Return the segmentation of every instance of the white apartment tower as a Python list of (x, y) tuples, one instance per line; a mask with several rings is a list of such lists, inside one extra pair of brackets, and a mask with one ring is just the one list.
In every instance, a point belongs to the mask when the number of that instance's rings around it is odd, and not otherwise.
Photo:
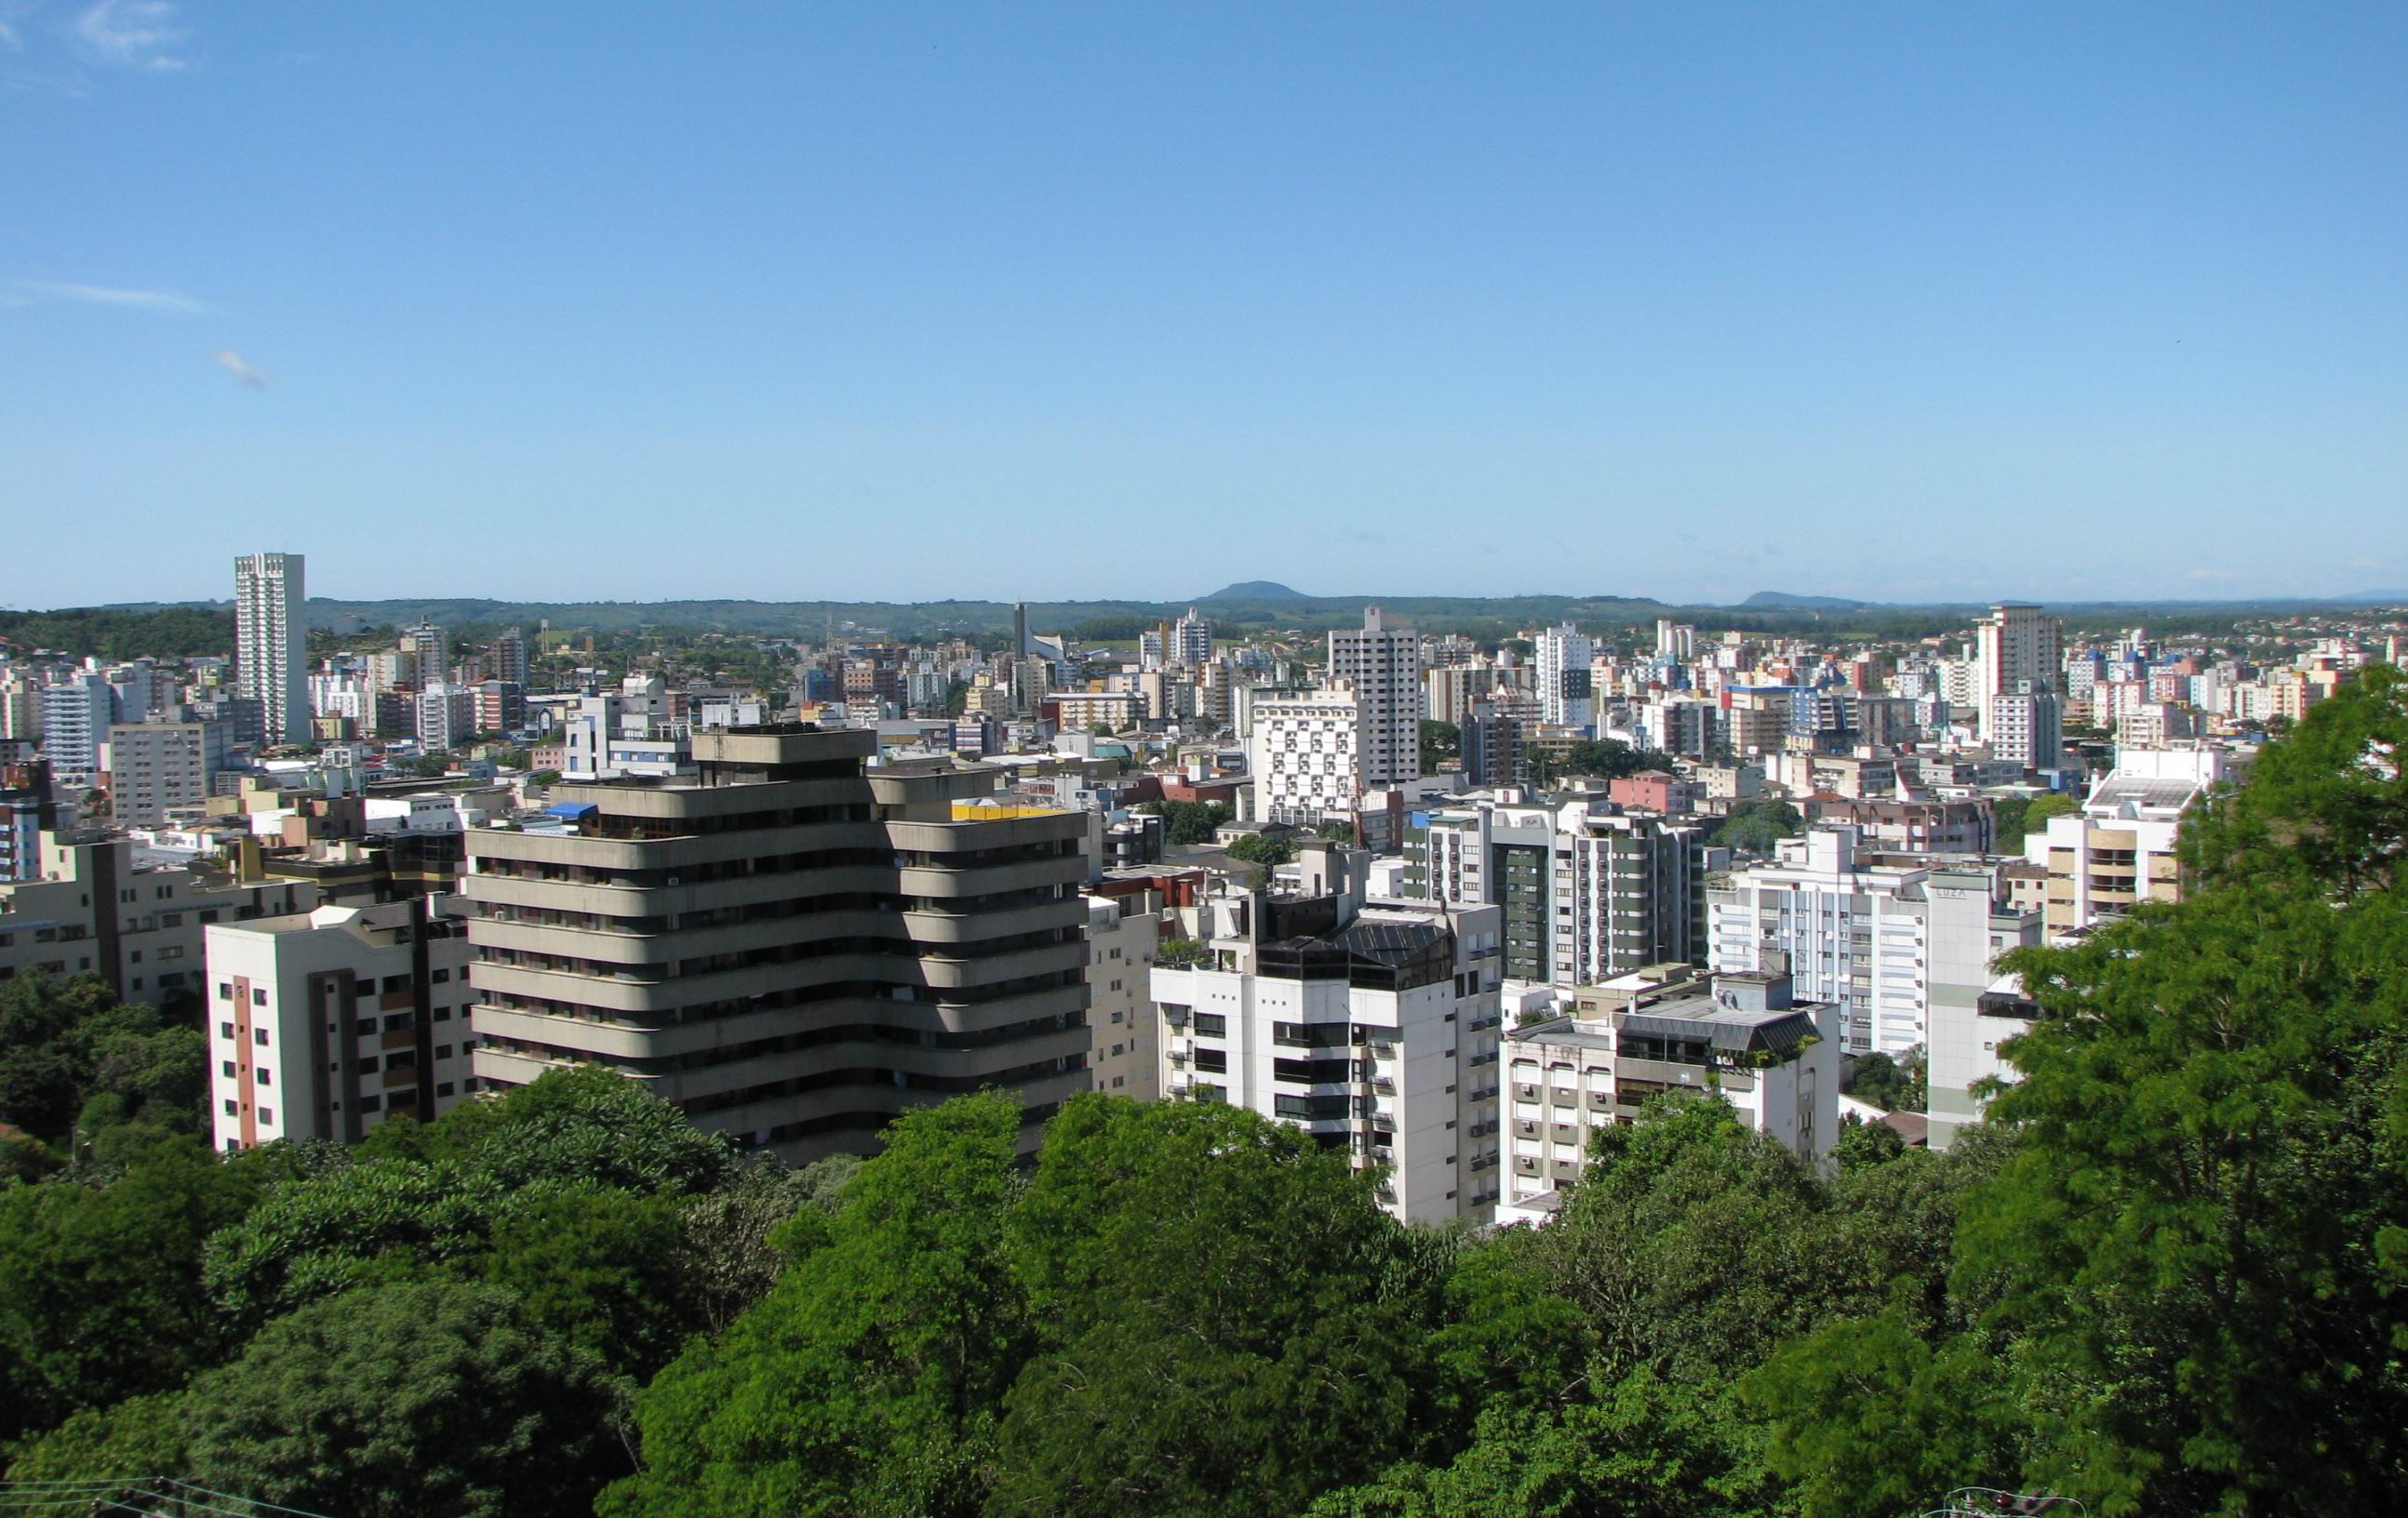
[(2034, 604), (2000, 603), (1975, 623), (1976, 645), (1973, 674), (1977, 684), (1972, 702), (1984, 738), (1991, 738), (1996, 719), (1994, 697), (2020, 693), (2055, 695), (2061, 681), (2062, 630), (2060, 622)]
[(1987, 987), (1993, 879), (1981, 866), (1954, 866), (1925, 856), (1880, 856), (1862, 849), (1856, 827), (1819, 828), (1782, 843), (1776, 861), (1735, 873), (1707, 891), (1711, 964), (1717, 975), (1784, 964), (1801, 998), (1837, 1003), (1844, 1053), (1898, 1053), (1927, 1042), (1932, 1017), (1941, 1007), (1970, 1009)]
[(1367, 608), (1360, 630), (1333, 630), (1328, 636), (1329, 679), (1349, 683), (1364, 712), (1364, 744), (1361, 759), (1361, 783), (1366, 789), (1401, 784), (1420, 779), (1421, 640), (1412, 629), (1386, 627), (1379, 607)]
[(1369, 744), (1369, 724), (1363, 704), (1351, 688), (1341, 685), (1310, 692), (1256, 693), (1251, 704), (1251, 728), (1248, 744), (1255, 821), (1315, 826), (1326, 821), (1354, 817), (1364, 789), (1363, 756)]
[(308, 695), (305, 557), (298, 553), (263, 551), (236, 559), (236, 655), (238, 695), (261, 702), (265, 736), (269, 743), (307, 739), (310, 727)]
[(1207, 952), (1190, 966), (1154, 966), (1151, 988), (1164, 1022), (1163, 1090), (1168, 1099), (1227, 1103), (1303, 1128), (1324, 1146), (1350, 1154), (1356, 1167), (1383, 1171), (1377, 1196), (1391, 1214), (1411, 1222), (1486, 1221), (1499, 1193), (1498, 908), (1367, 901), (1363, 880), (1369, 859), (1318, 841), (1306, 846), (1300, 895), (1281, 898), (1228, 887), (1204, 904)]
[(1169, 659), (1174, 666), (1192, 670), (1200, 669), (1211, 661), (1213, 639), (1212, 625), (1209, 620), (1202, 618), (1192, 606), (1173, 625)]
[(1536, 637), (1535, 658), (1541, 721), (1552, 725), (1590, 729), (1594, 721), (1592, 666), (1596, 640), (1579, 633), (1569, 621), (1561, 626), (1544, 629)]

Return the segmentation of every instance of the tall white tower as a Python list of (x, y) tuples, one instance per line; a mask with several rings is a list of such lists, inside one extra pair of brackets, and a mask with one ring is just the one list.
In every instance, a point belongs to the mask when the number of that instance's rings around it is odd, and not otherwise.
[(269, 742), (297, 741), (309, 736), (310, 715), (307, 686), (307, 634), (303, 612), (306, 597), (303, 554), (263, 551), (236, 559), (236, 695), (261, 702), (265, 735)]
[(1535, 658), (1541, 721), (1551, 724), (1583, 728), (1590, 727), (1594, 720), (1592, 667), (1595, 651), (1595, 640), (1575, 631), (1572, 623), (1542, 630), (1536, 638)]
[(1360, 776), (1364, 787), (1399, 784), (1420, 779), (1420, 729), (1422, 693), (1420, 638), (1412, 629), (1385, 627), (1380, 608), (1369, 607), (1360, 630), (1333, 630), (1328, 634), (1329, 678), (1351, 685), (1365, 718)]
[(2057, 693), (2062, 681), (2062, 624), (2035, 604), (2001, 603), (1994, 605), (1989, 615), (1977, 621), (1974, 704), (1982, 736), (1986, 739), (1994, 735), (1994, 698), (2001, 695)]

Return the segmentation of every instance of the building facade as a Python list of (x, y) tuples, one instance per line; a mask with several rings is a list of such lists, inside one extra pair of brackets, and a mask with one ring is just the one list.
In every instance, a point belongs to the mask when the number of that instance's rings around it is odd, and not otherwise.
[(303, 554), (262, 551), (235, 560), (236, 695), (260, 702), (265, 739), (272, 743), (306, 741), (309, 735), (305, 561)]
[(1411, 628), (1387, 626), (1379, 607), (1366, 608), (1363, 628), (1332, 630), (1328, 636), (1329, 679), (1351, 690), (1362, 711), (1357, 765), (1361, 788), (1377, 788), (1408, 783), (1421, 777), (1419, 727), (1423, 698), (1419, 636)]
[(1150, 992), (1160, 922), (1145, 896), (1117, 897), (1090, 895), (1083, 898), (1088, 908), (1087, 970), (1092, 1052), (1093, 1090), (1143, 1101), (1159, 1099), (1160, 1019)]
[(1279, 897), (1227, 889), (1207, 902), (1204, 956), (1191, 967), (1155, 967), (1153, 992), (1165, 1022), (1164, 1094), (1168, 1098), (1232, 1104), (1306, 1130), (1325, 1148), (1347, 1153), (1358, 1168), (1380, 1169), (1379, 1201), (1399, 1219), (1431, 1224), (1490, 1217), (1498, 1195), (1498, 1031), (1500, 1014), (1497, 909), (1367, 902), (1362, 877), (1369, 856), (1317, 843), (1306, 848), (1300, 895)]
[(463, 894), (471, 904), (479, 1079), (515, 1086), (564, 1064), (598, 1063), (638, 1081), (704, 1126), (795, 1160), (874, 1150), (880, 1128), (905, 1110), (993, 1084), (1014, 1092), (1026, 1107), (1025, 1144), (1066, 1096), (1089, 1086), (1082, 816), (1060, 812), (953, 823), (953, 803), (992, 793), (997, 774), (939, 760), (872, 767), (874, 733), (793, 725), (695, 733), (691, 776), (553, 786), (553, 810), (575, 831), (562, 835), (472, 829)]
[(423, 897), (372, 906), (324, 905), (308, 912), (205, 928), (211, 1076), (210, 1109), (217, 1148), (232, 1152), (280, 1139), (354, 1142), (394, 1114), (430, 1122), (480, 1089), (472, 1069), (470, 950), (462, 921)]

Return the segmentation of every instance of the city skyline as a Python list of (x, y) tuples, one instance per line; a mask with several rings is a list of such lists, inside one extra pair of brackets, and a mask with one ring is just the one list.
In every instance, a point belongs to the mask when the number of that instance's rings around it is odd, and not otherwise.
[[(65, 605), (189, 597), (197, 577), (172, 553), (98, 562), (91, 523), (151, 540), (197, 517), (312, 523), (312, 569), (325, 585), (457, 583), (452, 538), (400, 524), (490, 519), (514, 546), (513, 593), (547, 598), (1068, 596), (1119, 581), (1165, 599), (1257, 574), (1423, 594), (1510, 594), (1565, 580), (1713, 602), (1772, 587), (1878, 600), (2331, 595), (2407, 582), (2403, 342), (2408, 14), (2372, 6), (2267, 15), (2137, 7), (2093, 14), (1888, 7), (1643, 15), (1240, 10), (1099, 21), (1084, 10), (738, 13), (728, 27), (610, 22), (553, 7), (419, 15), (53, 3), (8, 7), (0, 25), (0, 130), (31, 143), (0, 206), (0, 398), (9, 421), (14, 539), (1, 600)], [(619, 551), (666, 520), (706, 527), (716, 552), (662, 557)], [(1096, 525), (1119, 520), (1182, 541), (1179, 566), (1137, 562)]]

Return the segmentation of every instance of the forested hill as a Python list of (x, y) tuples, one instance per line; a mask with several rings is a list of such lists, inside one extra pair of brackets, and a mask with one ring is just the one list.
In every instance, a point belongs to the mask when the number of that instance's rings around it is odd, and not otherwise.
[(799, 1513), (1013, 1518), (1912, 1518), (1967, 1486), (2070, 1495), (2097, 1515), (2390, 1515), (2408, 1479), (2408, 705), (2399, 671), (2374, 666), (2319, 705), (2186, 834), (2187, 900), (2014, 961), (2041, 1013), (2001, 1053), (2021, 1077), (1945, 1154), (1906, 1150), (1887, 1126), (1844, 1128), (1827, 1174), (1697, 1092), (1655, 1097), (1634, 1125), (1604, 1129), (1554, 1223), (1483, 1237), (1394, 1223), (1343, 1153), (1230, 1107), (1078, 1096), (1049, 1123), (1032, 1169), (1017, 1152), (1018, 1107), (1002, 1092), (967, 1095), (896, 1121), (879, 1157), (794, 1171), (746, 1160), (613, 1073), (568, 1070), (422, 1126), (392, 1120), (356, 1148), (276, 1146), (221, 1159), (204, 1144), (207, 1044), (200, 1032), (113, 1006), (96, 980), (0, 986), (0, 1116), (32, 1136), (1, 1145), (0, 1451), (12, 1482), (119, 1483), (140, 1471), (324, 1514), (769, 1518)]

